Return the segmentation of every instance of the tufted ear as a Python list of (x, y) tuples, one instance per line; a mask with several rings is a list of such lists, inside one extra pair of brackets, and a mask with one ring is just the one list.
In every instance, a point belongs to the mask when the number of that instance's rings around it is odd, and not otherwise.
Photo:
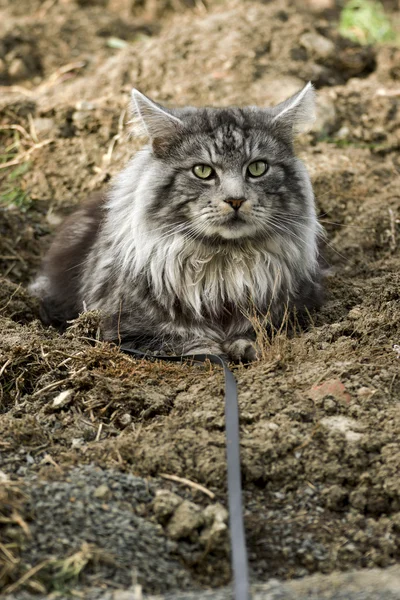
[(308, 130), (311, 126), (315, 119), (315, 91), (310, 81), (303, 89), (272, 109), (272, 122), (279, 123), (286, 127), (290, 128), (293, 134), (301, 133)]
[(158, 139), (164, 139), (168, 138), (178, 130), (183, 125), (182, 121), (166, 109), (154, 102), (137, 90), (133, 88), (132, 93), (132, 106), (133, 118), (132, 120), (134, 133), (138, 135), (143, 135), (149, 137), (151, 141)]

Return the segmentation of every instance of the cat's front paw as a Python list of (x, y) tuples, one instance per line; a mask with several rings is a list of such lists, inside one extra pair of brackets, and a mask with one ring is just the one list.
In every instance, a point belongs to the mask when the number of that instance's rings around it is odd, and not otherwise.
[(257, 349), (255, 342), (249, 339), (244, 338), (240, 338), (232, 341), (228, 341), (223, 344), (223, 348), (224, 352), (228, 355), (229, 359), (236, 362), (240, 362), (247, 363), (252, 362), (258, 359)]

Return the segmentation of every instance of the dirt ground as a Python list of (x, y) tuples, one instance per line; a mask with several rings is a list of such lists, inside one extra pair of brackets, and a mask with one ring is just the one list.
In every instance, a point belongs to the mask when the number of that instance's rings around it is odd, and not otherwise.
[[(178, 105), (266, 105), (280, 101), (311, 79), (318, 89), (318, 117), (314, 129), (298, 141), (298, 150), (312, 174), (320, 218), (328, 233), (324, 254), (329, 267), (326, 302), (309, 329), (289, 338), (282, 332), (265, 343), (262, 359), (248, 368), (236, 367), (240, 402), (245, 516), (252, 581), (260, 583), (272, 578), (290, 580), (311, 574), (390, 566), (400, 562), (400, 156), (400, 49), (397, 45), (360, 46), (338, 36), (337, 12), (287, 0), (155, 1), (147, 0), (0, 0), (0, 384), (0, 590), (22, 599), (29, 592), (86, 598), (138, 585), (148, 594), (215, 588), (230, 583), (222, 374), (217, 368), (136, 361), (99, 340), (98, 314), (84, 314), (62, 335), (39, 324), (37, 306), (25, 291), (58, 224), (93, 190), (103, 189), (138, 147), (138, 142), (129, 138), (129, 91), (133, 85), (157, 100)], [(170, 480), (168, 476), (185, 478), (205, 489)], [(397, 29), (400, 17), (386, 4)]]

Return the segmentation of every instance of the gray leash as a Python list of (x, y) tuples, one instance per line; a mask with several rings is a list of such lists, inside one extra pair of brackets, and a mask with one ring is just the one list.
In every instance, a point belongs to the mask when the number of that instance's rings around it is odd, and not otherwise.
[(228, 492), (231, 550), (231, 561), (234, 580), (235, 600), (250, 600), (247, 553), (243, 517), (242, 493), (240, 463), (239, 410), (238, 406), (237, 383), (227, 364), (221, 356), (210, 354), (204, 354), (173, 356), (156, 356), (135, 350), (125, 346), (119, 347), (123, 352), (147, 359), (180, 362), (184, 359), (189, 359), (199, 363), (208, 360), (212, 363), (221, 365), (224, 371), (225, 383), (225, 414), (228, 484)]

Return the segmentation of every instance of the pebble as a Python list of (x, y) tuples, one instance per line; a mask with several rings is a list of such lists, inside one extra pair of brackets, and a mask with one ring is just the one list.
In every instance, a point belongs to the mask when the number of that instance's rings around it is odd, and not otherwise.
[(121, 415), (118, 420), (121, 426), (126, 427), (131, 424), (132, 420), (132, 416), (128, 413), (125, 413)]
[(109, 488), (106, 484), (102, 484), (95, 489), (93, 494), (95, 498), (102, 499), (106, 499), (110, 498), (111, 494), (111, 490)]
[(92, 103), (85, 100), (79, 100), (75, 105), (75, 109), (78, 111), (90, 111), (94, 109), (95, 107), (96, 106)]
[(33, 126), (36, 133), (39, 138), (46, 138), (50, 132), (54, 129), (55, 123), (53, 119), (49, 118), (34, 118), (33, 121)]
[(313, 56), (318, 59), (325, 60), (331, 56), (335, 53), (335, 46), (333, 42), (325, 37), (313, 32), (308, 32), (303, 34), (300, 38), (300, 45), (304, 48)]
[(8, 73), (11, 78), (18, 79), (23, 79), (28, 77), (29, 73), (27, 68), (23, 60), (19, 58), (14, 58), (11, 62), (8, 69)]
[(200, 508), (195, 504), (189, 501), (184, 500), (175, 511), (167, 527), (167, 532), (170, 537), (175, 540), (192, 537), (204, 523), (204, 516)]
[(348, 404), (351, 400), (351, 396), (347, 391), (343, 383), (339, 379), (333, 378), (312, 387), (307, 393), (308, 397), (315, 401), (324, 401), (324, 399), (328, 397), (340, 402)]
[(182, 499), (176, 494), (168, 490), (161, 489), (156, 491), (155, 498), (153, 502), (153, 510), (156, 517), (157, 521), (161, 523), (165, 523), (178, 507), (182, 503)]
[(325, 417), (321, 419), (321, 424), (331, 430), (336, 431), (343, 433), (345, 437), (348, 442), (354, 442), (359, 441), (364, 435), (361, 433), (354, 430), (360, 428), (360, 424), (356, 420), (343, 416), (331, 416), (329, 417)]
[(62, 408), (71, 402), (73, 394), (73, 390), (69, 389), (61, 392), (53, 399), (52, 408), (54, 409), (58, 409)]
[(350, 133), (350, 129), (346, 126), (343, 126), (336, 132), (335, 137), (336, 139), (343, 140), (348, 138)]
[(55, 227), (60, 225), (63, 220), (62, 216), (53, 212), (49, 211), (46, 215), (46, 220), (50, 225)]

